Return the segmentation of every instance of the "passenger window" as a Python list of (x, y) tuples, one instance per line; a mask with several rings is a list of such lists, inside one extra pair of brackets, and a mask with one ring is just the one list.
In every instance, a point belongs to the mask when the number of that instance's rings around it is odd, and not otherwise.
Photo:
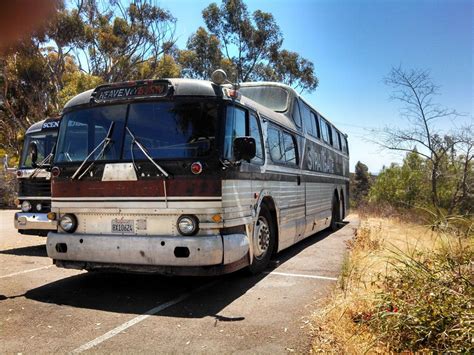
[(285, 158), (286, 163), (294, 164), (295, 165), (297, 164), (296, 155), (296, 145), (294, 137), (287, 133), (283, 133), (283, 143)]
[(295, 123), (298, 127), (301, 127), (301, 118), (299, 104), (297, 99), (295, 99), (293, 107), (293, 114), (292, 112), (293, 119)]
[(331, 126), (330, 127), (329, 123), (326, 122), (326, 128), (327, 126), (329, 140), (328, 144), (331, 145), (332, 145), (332, 141), (333, 141), (332, 137), (332, 133)]
[(340, 139), (339, 134), (335, 128), (333, 126), (332, 128), (333, 145), (336, 149), (340, 150), (341, 148), (340, 143)]
[(297, 163), (297, 158), (296, 143), (295, 138), (291, 135), (276, 128), (270, 127), (268, 131), (268, 141), (270, 153), (271, 158), (273, 162), (280, 163), (296, 165)]
[(345, 153), (347, 153), (347, 146), (345, 138), (343, 134), (341, 132), (339, 136), (340, 137), (341, 145), (341, 150)]
[(313, 121), (316, 132), (316, 134), (317, 138), (321, 138), (320, 128), (319, 121), (316, 114), (313, 112), (311, 112), (311, 118)]
[(256, 156), (250, 161), (253, 163), (259, 164), (263, 164), (264, 159), (263, 154), (263, 148), (262, 143), (261, 132), (260, 127), (258, 123), (258, 119), (255, 114), (252, 113), (250, 116), (249, 125), (249, 135), (255, 139), (256, 145)]
[(312, 113), (309, 108), (309, 107), (302, 103), (300, 107), (301, 107), (302, 116), (303, 120), (306, 130), (306, 132), (312, 135), (313, 136), (317, 136), (315, 123), (313, 118)]
[(274, 128), (269, 128), (268, 131), (268, 141), (270, 154), (272, 161), (276, 162), (280, 162), (284, 161), (284, 157), (282, 153), (280, 138), (280, 131)]
[(330, 144), (329, 130), (327, 129), (329, 128), (327, 122), (321, 117), (320, 123), (321, 125), (321, 134), (323, 141), (329, 144)]
[(348, 147), (347, 140), (345, 136), (342, 136), (341, 139), (342, 143), (343, 151), (348, 154), (349, 153), (348, 151)]

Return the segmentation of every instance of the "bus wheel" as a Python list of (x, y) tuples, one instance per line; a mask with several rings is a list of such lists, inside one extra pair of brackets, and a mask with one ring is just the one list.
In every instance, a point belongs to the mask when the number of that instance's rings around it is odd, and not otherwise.
[(248, 271), (252, 274), (257, 274), (265, 270), (269, 263), (275, 246), (275, 234), (274, 225), (272, 222), (272, 218), (268, 210), (265, 206), (262, 206), (255, 228), (256, 228), (255, 237), (253, 240), (253, 261), (248, 267)]
[(340, 209), (340, 220), (343, 221), (344, 221), (345, 217), (345, 201), (344, 196), (341, 192)]
[(341, 220), (340, 213), (341, 213), (340, 202), (335, 194), (333, 195), (332, 204), (332, 215), (331, 219), (330, 228), (333, 232), (339, 229)]

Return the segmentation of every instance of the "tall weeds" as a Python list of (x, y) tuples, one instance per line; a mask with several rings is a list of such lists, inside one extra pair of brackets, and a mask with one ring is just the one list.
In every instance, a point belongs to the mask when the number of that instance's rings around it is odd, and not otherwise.
[[(451, 352), (474, 353), (474, 347), (474, 248), (472, 232), (472, 220), (455, 217), (433, 222), (423, 227), (400, 219), (374, 218), (367, 214), (353, 240), (348, 243), (349, 252), (344, 262), (343, 272), (334, 295), (321, 310), (315, 313), (314, 351), (332, 351), (350, 353), (379, 352)], [(428, 211), (423, 218), (430, 215)]]
[(412, 253), (396, 248), (390, 249), (391, 255), (388, 261), (392, 265), (391, 272), (383, 278), (381, 289), (376, 294), (371, 316), (365, 322), (383, 343), (389, 344), (390, 350), (398, 352), (407, 350), (414, 351), (425, 350), (439, 352), (473, 352), (474, 305), (474, 283), (472, 265), (474, 250), (471, 244), (464, 239), (447, 236), (442, 242), (440, 247), (430, 252), (416, 252)]

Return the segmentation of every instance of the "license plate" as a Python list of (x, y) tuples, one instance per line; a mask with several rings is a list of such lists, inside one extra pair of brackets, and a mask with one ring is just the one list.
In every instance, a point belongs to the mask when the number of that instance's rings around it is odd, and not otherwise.
[(134, 220), (133, 220), (114, 219), (113, 221), (112, 219), (112, 233), (124, 233), (131, 234), (135, 233), (134, 222)]

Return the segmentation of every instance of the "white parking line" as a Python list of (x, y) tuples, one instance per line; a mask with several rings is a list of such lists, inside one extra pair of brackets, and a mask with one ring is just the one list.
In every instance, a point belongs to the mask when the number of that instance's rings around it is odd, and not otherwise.
[(49, 266), (45, 266), (33, 269), (26, 270), (18, 272), (5, 275), (1, 276), (0, 275), (0, 279), (11, 277), (27, 273), (36, 271), (50, 268), (54, 266), (55, 265), (47, 265)]
[(274, 275), (278, 275), (292, 277), (298, 277), (307, 278), (318, 279), (325, 280), (336, 281), (339, 279), (332, 277), (328, 277), (324, 276), (312, 275), (298, 274), (286, 273), (273, 271), (271, 272), (264, 272), (265, 274)]
[(101, 336), (79, 347), (72, 351), (74, 353), (80, 353), (84, 351), (88, 350), (113, 337), (136, 324), (141, 322), (151, 316), (155, 315), (164, 310), (190, 297), (190, 296), (210, 287), (217, 283), (217, 280), (208, 284), (198, 288), (190, 292), (184, 294), (176, 298), (151, 309), (147, 311), (143, 314), (132, 319), (113, 329)]

